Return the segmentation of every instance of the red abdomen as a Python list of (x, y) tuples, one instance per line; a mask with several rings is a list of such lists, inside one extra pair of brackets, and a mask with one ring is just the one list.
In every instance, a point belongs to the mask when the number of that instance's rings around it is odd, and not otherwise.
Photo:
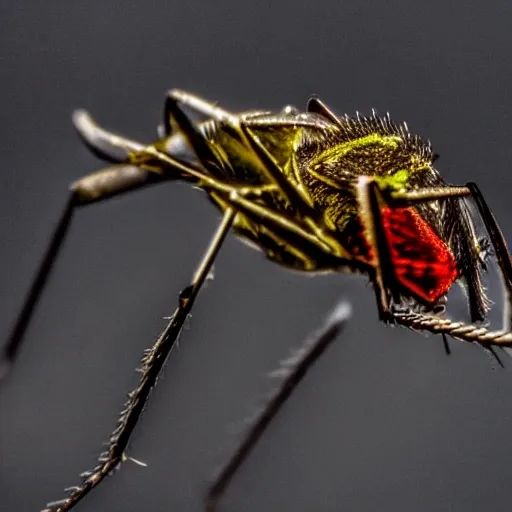
[[(386, 207), (381, 210), (384, 231), (389, 245), (391, 258), (397, 279), (401, 285), (413, 295), (428, 303), (433, 303), (447, 292), (458, 276), (458, 271), (455, 259), (449, 248), (414, 208), (392, 208)], [(348, 248), (368, 263), (372, 263), (372, 250), (367, 241), (363, 238), (361, 230), (357, 233), (353, 233), (348, 239)]]

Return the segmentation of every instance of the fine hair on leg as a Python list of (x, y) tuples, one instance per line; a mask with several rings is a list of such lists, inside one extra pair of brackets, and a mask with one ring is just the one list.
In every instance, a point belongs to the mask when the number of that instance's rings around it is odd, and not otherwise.
[(328, 316), (321, 327), (308, 338), (294, 355), (282, 363), (279, 374), (282, 379), (266, 400), (263, 406), (257, 415), (251, 422), (229, 458), (218, 473), (208, 490), (206, 498), (206, 512), (215, 512), (219, 502), (233, 478), (241, 466), (248, 457), (274, 418), (305, 376), (308, 371), (331, 344), (343, 328), (351, 315), (350, 303), (341, 300)]

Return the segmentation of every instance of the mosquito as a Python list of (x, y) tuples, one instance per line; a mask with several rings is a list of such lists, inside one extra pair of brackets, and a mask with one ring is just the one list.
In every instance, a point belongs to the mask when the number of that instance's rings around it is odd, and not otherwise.
[[(107, 447), (92, 470), (82, 473), (80, 484), (69, 489), (66, 498), (48, 504), (43, 512), (63, 512), (71, 509), (129, 457), (125, 453), (130, 437), (169, 353), (177, 341), (185, 321), (225, 239), (230, 230), (282, 267), (310, 273), (359, 273), (367, 276), (374, 289), (379, 319), (385, 323), (442, 335), (447, 349), (446, 336), (479, 344), (491, 351), (496, 346), (512, 351), (511, 313), (512, 281), (512, 261), (503, 235), (478, 186), (472, 182), (460, 187), (447, 184), (433, 165), (436, 159), (430, 143), (410, 133), (406, 124), (395, 124), (388, 114), (380, 118), (377, 114), (337, 117), (318, 97), (310, 98), (304, 113), (289, 105), (277, 113), (258, 110), (234, 114), (199, 97), (180, 90), (171, 90), (166, 97), (163, 122), (159, 127), (156, 143), (143, 144), (102, 129), (83, 109), (74, 113), (73, 122), (84, 143), (109, 166), (71, 184), (69, 198), (3, 353), (2, 365), (5, 371), (12, 365), (21, 345), (23, 336), (77, 208), (156, 183), (181, 180), (203, 190), (223, 216), (189, 285), (180, 292), (177, 308), (160, 336), (143, 357), (139, 384), (129, 395)], [(207, 510), (214, 511), (230, 481), (276, 413), (317, 358), (323, 353), (350, 316), (348, 304), (340, 304), (322, 327), (286, 365), (282, 381), (207, 492)], [(505, 310), (502, 330), (492, 332), (483, 325), (490, 308), (481, 279), (491, 256), (496, 259), (503, 281)], [(452, 321), (446, 314), (447, 293), (456, 282), (464, 288), (467, 297), (470, 322)], [(478, 237), (475, 225), (476, 212), (484, 224), (489, 240)], [(187, 115), (187, 111), (203, 118), (198, 121)]]

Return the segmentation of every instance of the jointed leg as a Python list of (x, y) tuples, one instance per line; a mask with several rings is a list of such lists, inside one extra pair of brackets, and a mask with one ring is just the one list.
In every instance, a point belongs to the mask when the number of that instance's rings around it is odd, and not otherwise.
[(512, 295), (512, 261), (503, 235), (494, 216), (489, 208), (477, 186), (470, 182), (466, 187), (441, 187), (413, 192), (388, 193), (382, 192), (387, 203), (392, 207), (398, 204), (406, 204), (436, 200), (440, 200), (452, 197), (472, 197), (477, 206), (491, 240), (503, 278), (507, 307), (506, 317), (501, 331), (490, 331), (486, 328), (475, 325), (458, 322), (436, 316), (413, 312), (394, 312), (393, 317), (396, 322), (409, 328), (419, 330), (426, 330), (433, 333), (446, 334), (461, 340), (471, 342), (477, 342), (486, 347), (498, 345), (504, 348), (512, 346), (512, 333), (510, 329), (510, 303)]
[[(371, 179), (361, 178), (358, 184), (358, 198), (360, 211), (367, 213), (362, 218), (364, 228), (368, 238), (371, 242), (374, 249), (375, 271), (375, 291), (380, 321), (388, 322), (395, 319), (389, 307), (389, 297), (387, 293), (391, 292), (395, 304), (399, 302), (398, 286), (394, 267), (392, 263), (389, 245), (384, 231), (380, 207), (384, 201), (377, 183)], [(451, 352), (446, 335), (443, 332), (442, 337), (445, 352), (448, 356)]]
[(76, 204), (76, 197), (72, 192), (60, 220), (51, 238), (50, 242), (33, 281), (10, 335), (1, 355), (0, 364), (0, 381), (5, 377), (14, 363), (20, 348), (25, 333), (35, 308), (38, 302), (59, 251), (63, 243), (71, 221)]
[(99, 156), (108, 161), (117, 162), (118, 164), (83, 177), (71, 185), (69, 198), (54, 232), (8, 339), (0, 354), (0, 380), (1, 382), (13, 365), (21, 347), (25, 333), (60, 250), (63, 244), (76, 208), (137, 188), (161, 181), (167, 178), (121, 162), (128, 162), (130, 151), (140, 151), (145, 146), (106, 131), (95, 124), (88, 114), (83, 111), (77, 111), (73, 117), (75, 125), (85, 143)]
[(345, 302), (340, 302), (328, 317), (322, 327), (307, 340), (296, 354), (282, 364), (283, 379), (268, 398), (265, 404), (255, 419), (249, 426), (245, 434), (235, 449), (234, 453), (222, 468), (209, 488), (206, 499), (206, 512), (215, 512), (218, 503), (236, 473), (247, 458), (273, 419), (312, 366), (334, 340), (349, 318), (351, 313), (349, 304)]
[[(0, 369), (5, 373), (12, 364), (21, 344), (25, 332), (66, 233), (74, 208), (154, 183), (170, 179), (181, 179), (197, 183), (210, 192), (219, 192), (227, 203), (270, 228), (276, 227), (302, 239), (306, 245), (313, 244), (316, 248), (338, 257), (346, 256), (346, 251), (333, 236), (327, 233), (314, 217), (310, 206), (301, 194), (287, 183), (283, 183), (283, 174), (272, 157), (247, 128), (241, 127), (240, 118), (231, 114), (216, 106), (182, 91), (171, 91), (166, 104), (166, 118), (171, 126), (171, 116), (178, 125), (204, 167), (200, 169), (160, 151), (157, 146), (147, 146), (107, 131), (97, 125), (85, 111), (76, 111), (72, 119), (85, 144), (102, 159), (117, 163), (117, 165), (89, 175), (73, 183), (71, 187), (71, 197), (45, 256), (0, 360)], [(216, 156), (205, 137), (192, 124), (178, 106), (177, 101), (221, 123), (225, 123), (237, 130), (261, 161), (263, 169), (268, 171), (271, 184), (261, 187), (250, 187), (246, 190), (226, 184), (215, 170), (221, 169), (223, 164)], [(263, 188), (275, 186), (288, 197), (292, 197), (303, 205), (301, 209), (304, 226), (250, 199), (251, 195), (261, 193)]]
[[(99, 157), (118, 164), (78, 179), (71, 187), (70, 197), (55, 231), (13, 328), (0, 356), (0, 382), (12, 366), (19, 351), (27, 328), (67, 233), (75, 208), (131, 190), (166, 180), (179, 178), (197, 183), (199, 180), (207, 190), (224, 193), (227, 202), (251, 215), (255, 216), (264, 224), (276, 226), (304, 239), (304, 243), (310, 243), (325, 250), (325, 243), (294, 222), (250, 201), (250, 197), (264, 192), (268, 186), (243, 188), (230, 186), (211, 178), (206, 170), (197, 169), (157, 150), (151, 146), (146, 146), (107, 131), (97, 125), (85, 111), (77, 111), (73, 117), (76, 128), (84, 141)], [(204, 139), (199, 135), (194, 140), (196, 147)], [(202, 148), (201, 156), (203, 160), (208, 157)], [(187, 122), (181, 119), (182, 125)]]
[(74, 126), (85, 145), (97, 156), (103, 160), (115, 163), (128, 162), (131, 153), (139, 151), (143, 149), (144, 145), (116, 134), (111, 133), (97, 125), (85, 110), (76, 110), (73, 114), (72, 118)]
[(266, 174), (269, 185), (275, 185), (279, 191), (280, 195), (301, 212), (301, 219), (311, 233), (318, 239), (329, 245), (328, 251), (338, 257), (348, 257), (348, 253), (328, 230), (324, 224), (323, 216), (313, 208), (309, 196), (297, 185), (292, 184), (285, 176), (278, 163), (251, 130), (251, 123), (250, 119), (245, 120), (243, 116), (236, 116), (215, 105), (184, 91), (173, 90), (168, 93), (165, 105), (164, 118), (168, 123), (167, 132), (171, 132), (171, 124), (175, 123), (185, 136), (204, 168), (212, 171), (213, 176), (218, 178), (222, 177), (223, 172), (216, 172), (216, 169), (220, 170), (229, 163), (220, 161), (213, 148), (208, 141), (190, 121), (181, 109), (180, 105), (185, 106), (233, 130), (245, 143), (259, 161), (261, 165), (261, 171)]
[(468, 183), (467, 186), (471, 193), (472, 197), (475, 202), (489, 234), (494, 251), (499, 265), (502, 272), (502, 277), (504, 281), (505, 298), (506, 300), (503, 324), (503, 330), (510, 331), (512, 323), (510, 315), (512, 314), (512, 259), (502, 232), (492, 212), (485, 201), (481, 192), (475, 183)]
[[(267, 173), (269, 182), (276, 184), (291, 204), (301, 204), (305, 202), (310, 208), (311, 206), (284, 177), (283, 173), (279, 170), (278, 165), (272, 157), (251, 133), (249, 128), (241, 117), (230, 113), (219, 107), (189, 93), (179, 90), (173, 90), (168, 93), (165, 108), (165, 118), (176, 121), (189, 140), (196, 153), (201, 159), (201, 153), (206, 154), (202, 149), (205, 143), (197, 139), (205, 139), (202, 135), (198, 138), (194, 133), (195, 129), (181, 110), (180, 104), (208, 117), (222, 125), (227, 126), (239, 134), (241, 140), (245, 138), (247, 143), (254, 151), (255, 155), (260, 159), (262, 166), (262, 171)], [(188, 125), (182, 121), (188, 121)]]
[(310, 243), (316, 248), (337, 259), (341, 260), (344, 249), (333, 237), (324, 233), (321, 238), (310, 231), (309, 226), (304, 226), (294, 219), (250, 199), (251, 196), (256, 197), (273, 189), (273, 185), (253, 186), (236, 186), (209, 176), (205, 170), (197, 168), (192, 165), (176, 159), (171, 156), (160, 151), (154, 146), (147, 146), (141, 151), (132, 155), (133, 164), (145, 166), (147, 161), (152, 161), (159, 164), (159, 172), (164, 176), (169, 169), (173, 173), (179, 172), (184, 176), (197, 180), (198, 186), (221, 197), (223, 201), (231, 205), (240, 212), (256, 218), (261, 224), (271, 228), (276, 227), (302, 239), (304, 243)]
[(373, 249), (373, 263), (375, 270), (374, 282), (376, 290), (375, 290), (380, 321), (389, 321), (392, 317), (389, 305), (389, 294), (390, 292), (397, 301), (397, 282), (394, 268), (392, 263), (389, 245), (384, 231), (380, 207), (383, 201), (377, 182), (371, 178), (361, 177), (357, 186), (357, 197), (359, 205), (359, 210), (365, 213), (361, 217), (365, 234)]
[[(179, 106), (182, 105), (215, 121), (221, 126), (227, 127), (236, 132), (241, 140), (245, 139), (247, 144), (253, 147), (256, 156), (262, 160), (261, 152), (252, 137), (248, 136), (247, 129), (240, 117), (226, 111), (218, 106), (189, 93), (177, 89), (169, 91), (166, 100), (164, 114), (164, 120), (169, 122), (168, 132), (171, 132), (171, 125), (174, 121), (183, 132), (203, 165), (212, 151), (204, 137), (197, 134), (197, 131)], [(269, 155), (264, 154), (262, 162), (262, 172), (267, 174), (268, 182), (276, 184), (287, 199), (293, 204), (292, 199), (297, 199), (295, 191), (279, 172), (272, 172), (273, 168), (277, 165)], [(299, 204), (303, 202), (304, 198), (300, 198)], [(289, 197), (291, 193), (293, 198)]]
[[(186, 119), (177, 117), (182, 127), (188, 128), (188, 139), (192, 143), (204, 167), (198, 168), (159, 151), (156, 146), (144, 146), (100, 129), (85, 113), (81, 112), (75, 116), (75, 122), (86, 143), (100, 156), (109, 161), (122, 162), (116, 166), (81, 179), (72, 186), (72, 198), (49, 249), (28, 300), (16, 329), (18, 340), (28, 324), (28, 320), (62, 241), (74, 207), (92, 202), (133, 188), (137, 188), (152, 180), (170, 179), (177, 177), (198, 183), (211, 194), (219, 194), (227, 205), (223, 221), (191, 284), (180, 293), (179, 305), (165, 330), (150, 351), (144, 356), (141, 379), (138, 387), (131, 393), (120, 416), (118, 425), (110, 437), (108, 449), (100, 456), (97, 467), (80, 475), (83, 479), (80, 485), (70, 488), (70, 494), (67, 498), (49, 504), (46, 512), (68, 511), (126, 459), (124, 452), (132, 432), (138, 421), (149, 394), (168, 355), (180, 333), (198, 292), (233, 221), (237, 211), (256, 217), (262, 225), (280, 227), (282, 237), (299, 237), (304, 244), (313, 243), (317, 249), (328, 250), (326, 244), (297, 223), (250, 199), (252, 195), (258, 197), (269, 185), (257, 187), (234, 187), (215, 179), (210, 172), (213, 163), (199, 137), (191, 132)], [(9, 343), (11, 353), (15, 353), (20, 342)]]
[[(178, 89), (174, 89), (169, 92), (167, 96), (182, 105), (208, 118), (216, 121), (220, 123), (224, 123), (228, 125), (235, 126), (238, 121), (238, 116), (232, 114), (213, 103), (212, 103), (190, 93)], [(164, 122), (170, 122), (170, 118), (166, 118)]]
[(165, 105), (165, 118), (171, 122), (175, 123), (184, 136), (203, 168), (208, 170), (208, 173), (215, 177), (221, 178), (227, 174), (222, 172), (226, 164), (218, 156), (206, 137), (201, 133), (179, 106), (177, 101), (170, 93), (167, 97)]
[(138, 422), (151, 391), (170, 352), (174, 347), (193, 305), (197, 295), (209, 273), (214, 261), (231, 226), (236, 214), (234, 210), (228, 209), (225, 213), (222, 221), (196, 271), (190, 285), (183, 289), (179, 298), (178, 306), (165, 329), (152, 347), (144, 356), (142, 360), (141, 376), (138, 387), (129, 394), (124, 408), (119, 417), (117, 427), (111, 434), (107, 450), (100, 455), (97, 466), (93, 470), (84, 472), (80, 475), (83, 479), (79, 486), (73, 487), (69, 496), (61, 500), (49, 503), (43, 512), (63, 512), (69, 510), (83, 498), (107, 476), (128, 458), (125, 451), (133, 431)]
[[(263, 225), (271, 229), (276, 227), (299, 238), (306, 244), (310, 243), (317, 249), (324, 251), (328, 255), (332, 250), (325, 240), (319, 238), (308, 230), (307, 226), (303, 226), (292, 218), (260, 204), (250, 198), (257, 197), (263, 193), (270, 190), (271, 185), (248, 187), (231, 185), (225, 182), (211, 177), (203, 171), (159, 151), (153, 146), (148, 146), (142, 151), (132, 156), (143, 166), (145, 157), (159, 162), (162, 167), (162, 173), (166, 172), (166, 166), (172, 170), (177, 170), (196, 178), (200, 187), (209, 192), (219, 196), (223, 201), (242, 213), (256, 219)], [(333, 254), (333, 258), (338, 255)]]
[[(290, 232), (337, 256), (344, 251), (335, 240), (323, 232), (321, 236), (309, 232), (310, 226), (303, 228), (298, 223), (256, 203), (250, 199), (272, 188), (272, 184), (260, 186), (243, 187), (230, 185), (215, 175), (214, 167), (220, 168), (224, 165), (215, 155), (207, 140), (188, 119), (176, 103), (177, 99), (170, 95), (166, 103), (166, 118), (172, 118), (190, 144), (202, 166), (200, 168), (161, 151), (157, 145), (144, 146), (140, 144), (108, 132), (96, 125), (88, 115), (82, 111), (75, 115), (75, 123), (82, 137), (88, 145), (95, 148), (95, 152), (105, 159), (117, 159), (129, 162), (129, 164), (91, 174), (75, 183), (73, 188), (84, 197), (83, 201), (91, 201), (121, 192), (121, 188), (134, 188), (142, 185), (144, 180), (154, 177), (155, 181), (178, 178), (196, 183), (209, 192), (215, 192), (223, 196), (226, 202), (233, 204), (236, 209), (255, 216), (264, 224), (273, 225)], [(202, 106), (205, 115), (216, 115), (218, 119), (227, 119), (236, 117), (200, 99), (179, 91), (174, 91), (177, 97), (192, 108)]]

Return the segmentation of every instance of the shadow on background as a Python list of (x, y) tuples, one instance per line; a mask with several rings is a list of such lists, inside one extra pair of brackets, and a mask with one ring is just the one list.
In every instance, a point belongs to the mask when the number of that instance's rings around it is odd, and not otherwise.
[[(512, 3), (505, 1), (445, 6), (445, 2), (368, 2), (262, 3), (165, 0), (149, 3), (122, 2), (4, 3), (0, 9), (1, 116), (0, 231), (1, 236), (0, 335), (5, 339), (65, 200), (68, 183), (101, 165), (80, 145), (69, 120), (74, 107), (87, 107), (101, 124), (137, 139), (151, 141), (161, 116), (165, 91), (173, 86), (191, 90), (234, 110), (277, 108), (289, 103), (302, 107), (310, 94), (317, 93), (336, 112), (390, 111), (397, 122), (406, 119), (411, 130), (430, 138), (441, 158), (437, 165), (450, 183), (479, 182), (510, 241), (510, 188)], [(207, 481), (227, 455), (244, 423), (273, 382), (265, 376), (315, 327), (340, 296), (352, 299), (354, 320), (292, 398), (231, 487), (220, 509), (227, 511), (455, 511), (511, 510), (512, 365), (497, 371), (482, 350), (453, 342), (453, 356), (445, 358), (441, 340), (383, 326), (377, 322), (374, 298), (364, 279), (340, 276), (308, 277), (283, 270), (230, 237), (217, 261), (216, 278), (200, 296), (190, 326), (174, 352), (131, 445), (130, 455), (147, 463), (147, 469), (128, 463), (76, 509), (86, 511), (199, 511)], [(78, 481), (78, 473), (92, 466), (137, 375), (133, 369), (174, 308), (176, 292), (186, 283), (220, 216), (200, 193), (185, 185), (167, 184), (79, 211), (61, 258), (29, 332), (19, 363), (0, 395), (0, 508), (14, 512), (37, 511)]]

